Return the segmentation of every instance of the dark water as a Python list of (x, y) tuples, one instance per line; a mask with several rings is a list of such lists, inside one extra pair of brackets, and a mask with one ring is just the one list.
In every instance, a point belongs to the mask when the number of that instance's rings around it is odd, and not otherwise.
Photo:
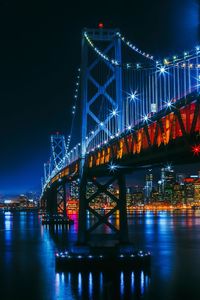
[(189, 211), (176, 213), (164, 212), (154, 213), (150, 212), (140, 213), (133, 213), (129, 215), (129, 227), (131, 240), (139, 247), (152, 251), (152, 263), (150, 273), (140, 272), (108, 272), (68, 273), (56, 273), (54, 257), (56, 250), (76, 241), (77, 223), (63, 232), (60, 227), (54, 230), (41, 226), (41, 218), (35, 213), (0, 213), (0, 300), (15, 299), (53, 300), (58, 299), (95, 299), (150, 299), (155, 300), (188, 299), (192, 300), (200, 299), (200, 211)]

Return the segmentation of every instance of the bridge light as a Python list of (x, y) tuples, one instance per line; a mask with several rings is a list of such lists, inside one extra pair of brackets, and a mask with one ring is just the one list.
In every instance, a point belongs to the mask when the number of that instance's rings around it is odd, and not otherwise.
[(196, 46), (196, 51), (200, 51), (200, 46)]
[(118, 116), (118, 112), (117, 109), (114, 109), (110, 111), (110, 115), (113, 116)]
[(134, 92), (128, 93), (128, 95), (127, 99), (129, 99), (131, 101), (135, 101), (137, 98), (137, 94), (138, 96), (137, 91), (136, 89)]
[(164, 66), (161, 66), (160, 69), (159, 69), (161, 74), (163, 74), (167, 71), (166, 70)]
[(103, 126), (104, 125), (103, 122), (100, 122), (100, 126)]
[(168, 100), (165, 104), (167, 108), (172, 108), (173, 107), (173, 103), (172, 100)]
[(185, 58), (188, 54), (187, 52), (184, 52), (184, 53)]
[(131, 131), (131, 125), (130, 125), (127, 127), (129, 131), (130, 129)]
[(104, 28), (104, 24), (101, 22), (99, 22), (98, 27), (100, 29)]
[(192, 147), (192, 151), (195, 156), (199, 156), (200, 152), (200, 145), (195, 145)]
[(113, 164), (112, 161), (108, 167), (111, 173), (112, 172), (113, 172), (117, 170), (118, 168), (119, 167), (115, 164)]
[(142, 118), (144, 122), (148, 122), (149, 120), (149, 119), (148, 115), (144, 115)]
[(173, 60), (176, 60), (177, 58), (177, 56), (173, 56)]

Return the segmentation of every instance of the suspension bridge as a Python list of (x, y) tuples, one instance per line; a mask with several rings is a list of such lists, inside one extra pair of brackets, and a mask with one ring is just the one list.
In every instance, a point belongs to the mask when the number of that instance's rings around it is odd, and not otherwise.
[[(111, 228), (120, 243), (125, 243), (129, 242), (126, 209), (126, 188), (125, 175), (141, 167), (156, 165), (168, 161), (173, 161), (174, 163), (199, 162), (200, 144), (200, 46), (179, 55), (159, 60), (149, 53), (140, 49), (116, 29), (104, 29), (103, 24), (99, 24), (99, 29), (84, 29), (82, 33), (82, 43), (81, 66), (78, 72), (74, 92), (74, 102), (72, 108), (72, 127), (68, 136), (57, 133), (51, 136), (51, 156), (48, 162), (44, 164), (44, 178), (42, 182), (41, 202), (48, 212), (55, 214), (60, 206), (66, 214), (66, 184), (79, 178), (79, 217), (78, 242), (85, 245), (90, 239), (92, 234), (99, 225), (104, 224)], [(116, 205), (103, 216), (90, 205), (94, 198), (105, 193)], [(108, 218), (117, 211), (119, 212), (119, 226), (117, 227), (110, 223)], [(86, 219), (87, 211), (95, 216), (97, 221), (88, 228)], [(109, 190), (109, 185), (115, 182), (119, 188), (119, 196), (112, 194)], [(87, 197), (87, 182), (92, 182), (96, 188), (93, 194)], [(76, 140), (80, 130), (80, 141)]]

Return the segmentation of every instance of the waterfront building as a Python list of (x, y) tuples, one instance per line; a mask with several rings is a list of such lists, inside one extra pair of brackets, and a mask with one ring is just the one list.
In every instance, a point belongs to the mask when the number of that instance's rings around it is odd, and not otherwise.
[(195, 180), (194, 181), (194, 200), (196, 203), (200, 203), (200, 178), (199, 178)]
[(186, 204), (192, 204), (192, 203), (194, 200), (194, 181), (195, 179), (190, 177), (186, 177), (184, 180), (184, 188), (185, 200)]
[(185, 204), (184, 189), (184, 185), (179, 183), (180, 182), (175, 182), (173, 186), (173, 195), (172, 204), (175, 205), (183, 205)]

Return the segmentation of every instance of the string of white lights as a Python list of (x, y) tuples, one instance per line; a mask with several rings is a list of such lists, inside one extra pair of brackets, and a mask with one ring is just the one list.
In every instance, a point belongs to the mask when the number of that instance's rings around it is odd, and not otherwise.
[(89, 37), (87, 33), (88, 32), (84, 32), (84, 36), (89, 44), (92, 48), (97, 54), (98, 55), (103, 59), (109, 63), (116, 67), (116, 66), (121, 67), (127, 69), (136, 69), (134, 70), (141, 69), (152, 69), (152, 66), (149, 65), (145, 65), (141, 63), (137, 63), (135, 64), (128, 62), (130, 63), (124, 63), (122, 64), (118, 61), (112, 58), (111, 58), (102, 52), (99, 48), (95, 46), (91, 39)]
[[(177, 67), (196, 68), (200, 68), (200, 64), (190, 64), (186, 65), (184, 62), (184, 61), (192, 58), (196, 58), (193, 56), (197, 56), (197, 58), (200, 54), (200, 46), (196, 46), (195, 49), (193, 49), (189, 51), (186, 51), (182, 54), (184, 55), (178, 55), (180, 56), (175, 55), (172, 57), (168, 59), (166, 58), (163, 59), (163, 64), (166, 65), (172, 65), (176, 64)], [(162, 64), (157, 60), (155, 60), (154, 56), (147, 53), (138, 48), (131, 42), (127, 39), (119, 32), (117, 32), (116, 35), (130, 48), (134, 51), (148, 59), (155, 62), (157, 64), (155, 65)]]
[(72, 135), (74, 122), (77, 106), (77, 102), (79, 93), (80, 79), (80, 68), (78, 68), (78, 73), (76, 79), (75, 89), (74, 94), (74, 102), (72, 108), (72, 119), (70, 133), (68, 136), (67, 141), (66, 148), (66, 152), (68, 153)]
[(186, 61), (191, 59), (198, 58), (200, 54), (200, 46), (196, 46), (195, 49), (191, 49), (193, 50), (183, 52), (183, 54), (181, 55), (174, 55), (173, 57), (169, 58), (164, 58), (163, 60), (163, 64), (168, 66), (175, 65), (178, 67), (187, 68), (200, 68), (200, 64), (199, 63), (195, 64), (187, 64), (185, 63)]
[(155, 60), (153, 55), (150, 55), (150, 54), (143, 51), (137, 47), (131, 42), (127, 39), (119, 32), (117, 32), (116, 35), (130, 48), (134, 51), (146, 58), (152, 61), (156, 62), (156, 60)]

